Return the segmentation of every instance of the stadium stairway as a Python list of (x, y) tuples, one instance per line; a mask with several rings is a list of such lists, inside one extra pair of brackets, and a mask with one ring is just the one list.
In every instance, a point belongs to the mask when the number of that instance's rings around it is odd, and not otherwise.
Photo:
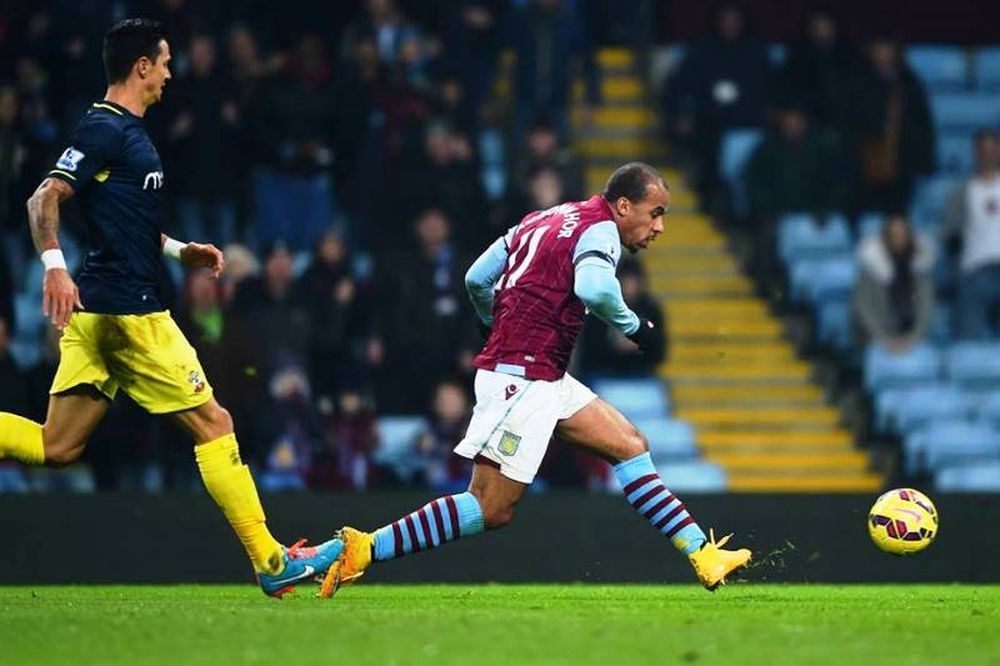
[[(812, 380), (812, 365), (798, 358), (791, 344), (783, 336), (782, 324), (756, 294), (728, 247), (726, 238), (698, 208), (696, 196), (679, 171), (661, 168), (671, 187), (672, 201), (665, 232), (652, 247), (640, 255), (649, 278), (650, 289), (666, 309), (672, 356), (659, 372), (669, 383), (677, 417), (693, 424), (704, 457), (726, 469), (729, 490), (755, 492), (865, 492), (880, 489), (883, 477), (871, 471), (869, 456), (855, 447), (851, 433), (841, 426), (839, 410), (827, 404), (820, 386)], [(575, 149), (585, 160), (588, 191), (599, 192), (614, 167), (627, 160), (640, 159), (662, 167), (668, 149), (657, 134), (655, 110), (649, 101), (642, 78), (635, 73), (633, 55), (628, 49), (612, 48), (599, 51), (604, 101), (590, 127), (584, 124), (581, 107), (573, 108)]]

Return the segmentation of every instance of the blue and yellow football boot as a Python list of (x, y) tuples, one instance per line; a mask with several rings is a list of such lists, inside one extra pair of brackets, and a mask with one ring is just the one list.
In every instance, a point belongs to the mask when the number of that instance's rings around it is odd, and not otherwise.
[(293, 591), (298, 583), (324, 576), (332, 564), (337, 561), (344, 548), (344, 542), (337, 537), (316, 546), (305, 546), (305, 539), (300, 540), (290, 547), (284, 549), (283, 558), (285, 566), (280, 573), (273, 575), (258, 573), (257, 578), (263, 592), (269, 596), (280, 598), (289, 592)]

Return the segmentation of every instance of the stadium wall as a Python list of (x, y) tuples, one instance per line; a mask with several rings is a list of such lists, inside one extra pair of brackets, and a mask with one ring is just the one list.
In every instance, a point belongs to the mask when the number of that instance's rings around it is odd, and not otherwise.
[[(210, 500), (205, 496), (89, 495), (0, 496), (0, 584), (249, 582), (250, 574), (240, 547)], [(729, 495), (689, 496), (687, 504), (704, 527), (712, 525), (737, 533), (737, 543), (754, 549), (757, 564), (745, 578), (773, 582), (1000, 582), (1000, 496), (935, 496), (942, 519), (940, 538), (925, 552), (905, 560), (877, 552), (868, 540), (865, 522), (871, 496)], [(617, 497), (567, 492), (526, 497), (513, 524), (504, 530), (453, 544), (432, 554), (422, 553), (376, 568), (369, 577), (369, 582), (691, 582), (689, 569), (668, 544)], [(384, 493), (359, 495), (293, 495), (264, 497), (273, 532), (288, 543), (305, 534), (317, 540), (346, 521), (361, 527), (381, 525), (430, 499), (426, 493)]]

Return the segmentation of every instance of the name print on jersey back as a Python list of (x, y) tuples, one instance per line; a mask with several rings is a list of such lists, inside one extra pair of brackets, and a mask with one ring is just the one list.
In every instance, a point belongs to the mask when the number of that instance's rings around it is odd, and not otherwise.
[(601, 196), (595, 196), (585, 201), (567, 203), (529, 214), (507, 234), (508, 258), (494, 301), (494, 321), (489, 340), (475, 361), (476, 367), (550, 381), (562, 378), (575, 342), (584, 321), (585, 307), (574, 292), (574, 254), (576, 242), (584, 231), (595, 224), (613, 220), (611, 209)]

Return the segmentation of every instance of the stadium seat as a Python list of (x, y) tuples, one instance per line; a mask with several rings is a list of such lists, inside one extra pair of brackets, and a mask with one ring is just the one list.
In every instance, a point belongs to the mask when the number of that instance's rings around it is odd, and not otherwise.
[(860, 238), (866, 238), (880, 233), (885, 221), (885, 216), (881, 213), (869, 211), (861, 214), (858, 219), (858, 232)]
[(992, 461), (1000, 458), (1000, 431), (985, 424), (961, 420), (957, 421), (940, 421), (912, 433), (905, 438), (903, 446), (905, 472), (910, 475), (916, 475), (953, 465), (977, 461)]
[(752, 154), (763, 138), (763, 132), (758, 129), (738, 129), (728, 131), (723, 134), (720, 146), (719, 163), (720, 175), (727, 184), (731, 194), (734, 212), (741, 215), (746, 213), (748, 206), (743, 179), (743, 172)]
[(794, 213), (783, 216), (779, 221), (779, 255), (788, 266), (794, 259), (827, 258), (832, 253), (846, 253), (851, 251), (852, 246), (851, 235), (846, 219), (841, 215), (832, 215), (827, 218), (824, 224), (820, 224), (813, 216), (801, 213)]
[(981, 390), (988, 389), (1000, 389), (1000, 343), (978, 342), (962, 342), (954, 345), (945, 352), (946, 373), (949, 378), (964, 388)]
[(659, 465), (655, 466), (667, 487), (676, 493), (722, 492), (726, 491), (726, 475), (722, 468), (712, 463), (704, 462), (685, 462)]
[(864, 377), (866, 388), (876, 392), (888, 388), (901, 388), (912, 387), (936, 381), (940, 375), (941, 360), (940, 355), (934, 348), (927, 344), (918, 344), (905, 353), (895, 354), (878, 344), (867, 347), (864, 362)]
[(1000, 93), (957, 93), (955, 94), (940, 94), (931, 96), (931, 109), (935, 124), (939, 131), (974, 131), (983, 126), (996, 127), (1000, 122)]
[(618, 409), (633, 422), (644, 419), (665, 419), (669, 412), (669, 403), (662, 381), (654, 378), (642, 379), (615, 379), (606, 378), (593, 380), (592, 389), (602, 398)]
[(989, 48), (980, 48), (973, 56), (973, 79), (976, 89), (983, 92), (995, 92), (1000, 91), (1000, 47), (991, 47)]
[(1000, 461), (948, 467), (939, 471), (935, 476), (935, 487), (937, 491), (948, 492), (1000, 493)]
[(920, 181), (915, 189), (912, 204), (912, 219), (914, 226), (926, 230), (937, 230), (943, 222), (946, 208), (950, 198), (960, 184), (960, 179), (954, 176), (938, 176), (924, 179)]
[(904, 435), (927, 426), (936, 421), (943, 420), (959, 421), (972, 417), (976, 411), (977, 401), (976, 397), (960, 390), (957, 386), (945, 384), (925, 387), (918, 387), (904, 391), (901, 399), (893, 411), (890, 427), (891, 431)]
[(809, 282), (808, 298), (815, 303), (821, 303), (828, 300), (844, 300), (848, 298), (856, 278), (857, 270), (856, 262), (853, 257), (840, 255), (823, 261), (817, 264), (814, 275)]
[(966, 89), (968, 80), (966, 55), (960, 47), (950, 46), (919, 45), (906, 48), (906, 59), (909, 65), (916, 75), (927, 87), (930, 92), (956, 92)]
[(974, 167), (973, 142), (969, 133), (965, 132), (940, 133), (937, 140), (938, 166), (940, 172), (951, 174), (966, 174), (971, 172)]
[(635, 425), (643, 434), (647, 438), (651, 455), (655, 462), (661, 462), (686, 459), (697, 457), (697, 450), (694, 430), (687, 422), (675, 419), (651, 418), (636, 420)]
[(848, 300), (834, 300), (817, 303), (817, 341), (822, 345), (843, 351), (850, 348), (852, 340), (850, 306)]
[(418, 462), (415, 457), (415, 446), (417, 438), (427, 427), (425, 418), (412, 416), (382, 416), (377, 419), (377, 429), (379, 442), (373, 454), (373, 458), (377, 463), (394, 468), (401, 476), (406, 477), (413, 472)]
[(980, 419), (984, 421), (995, 425), (1000, 426), (1000, 392), (990, 391), (980, 402), (977, 412)]

